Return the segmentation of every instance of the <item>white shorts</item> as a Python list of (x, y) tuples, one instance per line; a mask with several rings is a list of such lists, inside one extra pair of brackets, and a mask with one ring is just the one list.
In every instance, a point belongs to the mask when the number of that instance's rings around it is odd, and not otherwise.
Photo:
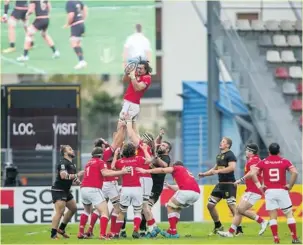
[(127, 207), (131, 206), (136, 207), (142, 206), (143, 202), (143, 198), (142, 189), (141, 187), (122, 187), (121, 193), (120, 196), (120, 205)]
[(127, 114), (129, 115), (132, 120), (132, 121), (136, 121), (136, 120), (138, 117), (140, 110), (140, 105), (138, 104), (133, 103), (126, 100), (124, 100), (123, 104), (122, 109), (119, 116), (122, 120), (124, 119), (124, 115)]
[(102, 192), (103, 192), (105, 198), (107, 198), (111, 200), (112, 202), (112, 199), (118, 197), (119, 195), (119, 189), (117, 181), (105, 181), (107, 182), (103, 182)]
[(199, 200), (200, 196), (200, 194), (194, 191), (188, 190), (178, 190), (174, 195), (172, 198), (176, 199), (182, 206), (187, 207), (192, 205), (197, 201)]
[(278, 209), (284, 209), (284, 210), (289, 208), (292, 207), (292, 203), (290, 198), (289, 193), (287, 190), (279, 189), (269, 189), (265, 191), (265, 196), (266, 210), (268, 211)]
[(263, 197), (262, 196), (256, 193), (252, 192), (245, 192), (242, 197), (243, 200), (251, 204), (252, 205), (253, 205), (259, 200)]
[(152, 178), (148, 177), (141, 177), (140, 180), (141, 185), (143, 194), (143, 201), (146, 202), (148, 201), (151, 195), (152, 185), (153, 187), (153, 182)]
[(105, 201), (105, 199), (104, 195), (101, 190), (102, 189), (96, 188), (86, 187), (82, 187), (80, 190), (82, 202), (83, 204), (88, 205), (92, 204), (94, 206), (98, 205), (103, 202)]

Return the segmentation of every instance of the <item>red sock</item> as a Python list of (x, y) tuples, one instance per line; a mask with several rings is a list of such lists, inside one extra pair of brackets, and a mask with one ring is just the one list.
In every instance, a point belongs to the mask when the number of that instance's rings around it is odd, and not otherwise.
[(112, 212), (111, 219), (111, 224), (110, 231), (111, 233), (115, 233), (115, 229), (117, 217), (117, 214), (113, 213)]
[(109, 218), (105, 216), (101, 216), (100, 221), (100, 236), (106, 236), (107, 227), (109, 219), (107, 219)]
[(94, 226), (96, 222), (99, 217), (99, 215), (94, 212), (91, 214), (91, 219), (89, 228), (88, 232), (93, 232)]
[(290, 218), (288, 219), (287, 220), (288, 226), (291, 233), (292, 238), (293, 240), (298, 239), (297, 236), (296, 227), (296, 223), (294, 218)]
[(85, 226), (88, 220), (88, 214), (84, 213), (83, 212), (80, 216), (80, 220), (79, 231), (80, 234), (84, 234), (84, 232)]
[(232, 224), (230, 228), (229, 227), (229, 232), (232, 234), (234, 234), (237, 229), (237, 226), (233, 224)]
[(153, 226), (155, 223), (155, 219), (154, 218), (152, 219), (148, 221), (147, 222), (148, 227), (149, 226)]
[(120, 221), (117, 220), (116, 223), (115, 228), (115, 232), (113, 233), (118, 234), (119, 234), (124, 222), (124, 220)]
[(172, 234), (176, 234), (177, 232), (177, 231), (176, 227), (179, 220), (179, 218), (178, 218), (176, 213), (171, 213), (169, 214), (168, 215), (168, 219), (170, 227), (170, 230), (169, 228), (170, 232), (168, 233)]
[(278, 236), (278, 231), (277, 220), (273, 220), (275, 219), (271, 220), (270, 221), (270, 226), (272, 233), (273, 236), (275, 240), (279, 239)]
[(141, 217), (135, 216), (134, 219), (133, 223), (134, 221), (134, 231), (137, 232), (139, 231), (141, 221)]
[(256, 214), (255, 221), (260, 224), (264, 222), (264, 219), (261, 217), (257, 215)]

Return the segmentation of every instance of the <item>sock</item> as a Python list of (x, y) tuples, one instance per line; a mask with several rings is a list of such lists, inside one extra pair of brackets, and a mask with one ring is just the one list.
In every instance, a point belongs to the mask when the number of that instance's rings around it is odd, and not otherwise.
[(60, 230), (65, 231), (65, 229), (67, 225), (68, 224), (66, 224), (62, 222), (59, 227)]
[(232, 234), (234, 234), (237, 229), (237, 226), (233, 225), (235, 224), (232, 224), (228, 231)]
[(13, 42), (11, 42), (10, 45), (11, 48), (15, 48), (15, 43)]
[(113, 233), (115, 232), (116, 221), (117, 219), (117, 214), (113, 212), (111, 216), (111, 223), (110, 232)]
[(173, 234), (177, 234), (177, 230), (176, 227), (179, 220), (180, 215), (178, 213), (174, 212), (173, 213), (169, 213), (168, 215), (168, 219), (170, 227), (169, 231), (171, 231), (168, 233)]
[(57, 229), (52, 228), (51, 233), (51, 238), (55, 236), (56, 236), (57, 232)]
[(95, 212), (94, 211), (91, 215), (90, 225), (89, 228), (88, 233), (92, 233), (94, 228), (94, 226), (96, 222), (99, 217), (99, 215)]
[(57, 52), (56, 51), (56, 50), (55, 46), (51, 46), (50, 48), (52, 49), (53, 53)]
[(222, 225), (220, 221), (216, 221), (218, 222), (214, 222), (215, 226), (215, 228), (220, 228)]
[(141, 217), (139, 216), (135, 216), (134, 219), (133, 224), (134, 222), (134, 231), (137, 232), (139, 231), (141, 221)]
[(153, 217), (151, 220), (147, 221), (148, 229), (150, 233), (153, 229), (155, 225), (155, 220)]
[(85, 226), (88, 220), (89, 214), (88, 214), (85, 212), (84, 212), (80, 215), (80, 219), (79, 232), (80, 234), (84, 234), (84, 232)]
[(109, 218), (105, 216), (101, 216), (100, 221), (100, 236), (106, 236), (107, 227), (109, 219), (107, 219)]
[(142, 220), (140, 224), (140, 231), (144, 232), (145, 231), (147, 230), (146, 224), (146, 220), (144, 215), (142, 213)]
[(261, 217), (257, 215), (256, 214), (255, 221), (260, 224), (264, 222), (264, 219)]
[(125, 216), (122, 227), (120, 228), (123, 230), (125, 230), (127, 219), (127, 217)]
[(82, 49), (81, 47), (75, 47), (74, 50), (78, 57), (79, 61), (82, 61), (83, 60), (83, 56)]
[(294, 240), (298, 239), (297, 237), (296, 226), (296, 222), (294, 218), (288, 218), (287, 221), (288, 226), (291, 233), (292, 239)]
[(240, 224), (237, 228), (237, 233), (241, 232), (242, 233), (243, 233), (242, 226)]
[(278, 235), (278, 231), (277, 220), (273, 219), (269, 221), (270, 226), (272, 233), (273, 236), (275, 240), (279, 239)]
[(123, 225), (123, 221), (121, 221), (117, 220), (116, 223), (115, 234), (119, 234), (121, 229)]
[(24, 56), (27, 56), (28, 54), (28, 50), (24, 50)]

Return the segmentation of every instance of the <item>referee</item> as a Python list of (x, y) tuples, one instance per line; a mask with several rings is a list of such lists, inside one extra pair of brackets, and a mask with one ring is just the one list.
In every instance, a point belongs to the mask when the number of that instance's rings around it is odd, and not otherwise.
[[(223, 231), (224, 228), (220, 221), (218, 213), (215, 207), (217, 203), (221, 201), (221, 199), (226, 199), (229, 208), (234, 217), (236, 210), (236, 199), (237, 187), (232, 184), (236, 181), (234, 174), (237, 159), (234, 154), (230, 149), (232, 145), (232, 139), (225, 137), (223, 137), (220, 143), (220, 154), (217, 155), (216, 160), (216, 165), (208, 171), (203, 173), (199, 173), (199, 177), (205, 177), (214, 175), (218, 173), (219, 182), (214, 188), (209, 198), (207, 207), (212, 218), (214, 222), (214, 227), (213, 231), (209, 234), (210, 236), (215, 234), (219, 231)], [(235, 234), (243, 233), (241, 226), (239, 226)]]
[[(77, 178), (80, 177), (84, 174), (84, 171), (80, 171), (77, 175), (76, 172), (76, 165), (71, 162), (75, 156), (73, 149), (68, 145), (60, 145), (60, 153), (62, 158), (56, 168), (57, 174), (55, 182), (51, 188), (52, 200), (54, 204), (55, 209), (55, 213), (52, 219), (51, 239), (58, 239), (57, 233), (61, 234), (65, 238), (70, 238), (65, 232), (66, 226), (73, 216), (77, 210), (76, 202), (70, 190), (71, 186), (73, 183), (78, 185), (82, 182)], [(63, 221), (58, 230), (59, 222), (64, 214)], [(68, 210), (64, 215), (65, 208), (68, 207)]]

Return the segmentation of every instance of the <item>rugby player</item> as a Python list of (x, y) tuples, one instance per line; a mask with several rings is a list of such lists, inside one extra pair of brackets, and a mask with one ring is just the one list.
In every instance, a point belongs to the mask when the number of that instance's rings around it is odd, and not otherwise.
[(167, 231), (161, 231), (160, 234), (167, 238), (179, 238), (179, 234), (177, 232), (177, 224), (180, 218), (180, 214), (182, 209), (189, 206), (194, 204), (199, 199), (200, 195), (200, 189), (193, 175), (186, 169), (181, 161), (176, 161), (172, 167), (160, 168), (149, 169), (149, 170), (141, 168), (136, 168), (137, 171), (141, 173), (160, 174), (166, 174), (171, 173), (177, 184), (176, 186), (167, 185), (176, 192), (167, 204), (168, 221), (170, 226)]
[[(206, 172), (197, 174), (200, 178), (210, 176), (217, 174), (219, 178), (219, 182), (214, 188), (209, 198), (207, 207), (212, 218), (215, 226), (213, 230), (209, 235), (217, 234), (218, 231), (223, 231), (224, 228), (220, 221), (218, 213), (215, 207), (218, 202), (222, 199), (226, 199), (229, 208), (233, 215), (234, 216), (236, 212), (236, 201), (237, 187), (233, 185), (236, 180), (235, 177), (234, 172), (236, 165), (237, 160), (234, 154), (230, 149), (232, 145), (232, 139), (225, 137), (223, 137), (220, 143), (220, 154), (217, 155), (216, 160), (216, 165), (212, 168)], [(238, 226), (236, 234), (243, 233), (241, 226)]]
[(33, 41), (34, 36), (37, 31), (40, 31), (43, 38), (51, 49), (53, 53), (53, 58), (57, 58), (61, 55), (60, 54), (58, 50), (56, 50), (54, 42), (50, 35), (49, 35), (47, 31), (49, 24), (49, 14), (51, 9), (51, 5), (49, 1), (47, 0), (31, 0), (30, 3), (28, 10), (26, 14), (26, 20), (33, 13), (35, 12), (36, 17), (33, 23), (28, 27), (25, 39), (24, 46), (24, 51), (23, 55), (17, 58), (17, 61), (22, 62), (28, 61), (29, 59), (28, 53), (30, 48)]
[[(246, 179), (246, 189), (244, 194), (241, 199), (241, 200), (236, 209), (236, 213), (233, 219), (232, 225), (227, 232), (222, 231), (218, 231), (218, 234), (225, 237), (234, 237), (234, 233), (236, 232), (237, 228), (241, 224), (242, 216), (244, 216), (259, 223), (262, 229), (259, 231), (259, 235), (262, 235), (265, 231), (268, 225), (268, 221), (266, 221), (261, 217), (254, 212), (250, 210), (258, 200), (260, 200), (262, 196), (262, 192), (256, 186), (252, 179)], [(260, 157), (258, 156), (259, 148), (257, 144), (250, 143), (246, 147), (246, 154), (247, 162), (245, 166), (245, 175), (250, 171), (251, 167), (256, 165), (257, 163), (261, 161)], [(242, 182), (246, 178), (241, 178), (235, 182), (236, 185)], [(262, 177), (259, 173), (258, 178), (259, 182), (264, 182)]]
[[(21, 20), (23, 22), (23, 26), (26, 34), (28, 26), (28, 21), (26, 18), (26, 14), (28, 10), (28, 1), (26, 0), (25, 1), (21, 0), (15, 1), (15, 5), (14, 9), (11, 14), (11, 15), (8, 20), (8, 13), (10, 0), (5, 0), (4, 3), (4, 14), (2, 17), (2, 22), (8, 22), (8, 37), (10, 45), (10, 47), (6, 49), (3, 50), (3, 53), (10, 53), (16, 51), (15, 43), (16, 41), (16, 28), (17, 22)], [(32, 47), (34, 43), (32, 41), (31, 45)]]
[(100, 239), (106, 239), (107, 241), (106, 233), (109, 217), (108, 207), (105, 196), (101, 190), (103, 185), (103, 181), (105, 177), (118, 176), (129, 173), (129, 169), (126, 168), (121, 171), (114, 171), (107, 169), (107, 164), (101, 159), (103, 152), (102, 147), (95, 147), (92, 152), (92, 157), (86, 165), (84, 175), (81, 186), (81, 194), (82, 202), (84, 207), (84, 211), (80, 217), (80, 223), (78, 236), (79, 240), (87, 237), (84, 233), (85, 226), (91, 213), (93, 207), (97, 209), (101, 217), (100, 220)]
[[(76, 202), (73, 196), (70, 191), (71, 185), (74, 183), (78, 185), (82, 182), (77, 178), (80, 177), (84, 174), (84, 171), (80, 171), (77, 175), (76, 170), (76, 165), (71, 162), (75, 156), (73, 149), (68, 145), (60, 145), (60, 153), (62, 158), (56, 168), (57, 174), (56, 179), (54, 183), (51, 188), (52, 200), (54, 204), (55, 210), (55, 214), (52, 219), (51, 239), (58, 239), (57, 233), (61, 234), (65, 238), (70, 238), (65, 232), (66, 226), (76, 211), (77, 209)], [(64, 215), (62, 223), (58, 229), (60, 218)], [(64, 214), (65, 209), (67, 206), (68, 211)]]
[[(134, 228), (133, 232), (132, 237), (136, 239), (140, 237), (139, 230), (140, 225), (141, 221), (141, 216), (143, 201), (143, 193), (140, 181), (140, 176), (135, 169), (137, 167), (141, 167), (144, 165), (148, 165), (149, 163), (145, 158), (140, 156), (136, 156), (136, 146), (132, 143), (128, 143), (123, 146), (122, 153), (122, 159), (117, 160), (120, 151), (119, 147), (115, 152), (114, 157), (112, 164), (112, 169), (121, 169), (124, 167), (131, 167), (132, 171), (131, 174), (127, 174), (122, 176), (122, 187), (120, 197), (120, 209), (121, 211), (117, 219), (116, 231), (115, 232), (117, 238), (124, 221), (124, 216), (129, 206), (132, 205), (134, 210)], [(143, 152), (146, 154), (145, 156), (148, 160), (149, 156), (146, 150)]]
[(84, 59), (82, 46), (81, 44), (82, 38), (85, 32), (85, 29), (84, 22), (87, 16), (87, 6), (84, 5), (82, 1), (76, 0), (70, 0), (66, 2), (66, 11), (68, 15), (67, 18), (67, 22), (64, 26), (64, 28), (66, 28), (70, 27), (71, 29), (71, 35), (70, 40), (71, 46), (74, 50), (77, 56), (79, 61), (78, 64), (73, 68), (77, 70), (85, 68), (87, 66), (87, 62)]
[[(265, 191), (265, 199), (266, 209), (269, 213), (270, 219), (269, 223), (272, 233), (274, 239), (274, 243), (280, 243), (278, 232), (278, 223), (277, 225), (278, 210), (281, 209), (286, 217), (288, 226), (292, 237), (292, 244), (301, 244), (297, 236), (296, 225), (296, 221), (293, 215), (292, 206), (292, 202), (289, 193), (296, 181), (298, 173), (294, 165), (288, 160), (280, 156), (280, 146), (276, 143), (271, 143), (268, 149), (270, 155), (261, 161), (254, 167), (252, 169), (251, 173), (247, 177), (252, 174), (256, 175), (260, 172), (263, 176), (264, 181), (264, 185), (262, 187), (260, 182), (256, 178), (256, 186), (264, 191)], [(291, 172), (291, 176), (287, 184), (286, 175), (287, 171)]]
[(151, 75), (152, 69), (149, 65), (149, 61), (140, 61), (136, 69), (129, 74), (125, 74), (123, 78), (123, 82), (130, 82), (124, 95), (124, 102), (119, 117), (118, 127), (119, 129), (125, 120), (127, 113), (132, 121), (132, 126), (137, 134), (136, 121), (140, 111), (140, 101), (144, 94), (151, 85)]

